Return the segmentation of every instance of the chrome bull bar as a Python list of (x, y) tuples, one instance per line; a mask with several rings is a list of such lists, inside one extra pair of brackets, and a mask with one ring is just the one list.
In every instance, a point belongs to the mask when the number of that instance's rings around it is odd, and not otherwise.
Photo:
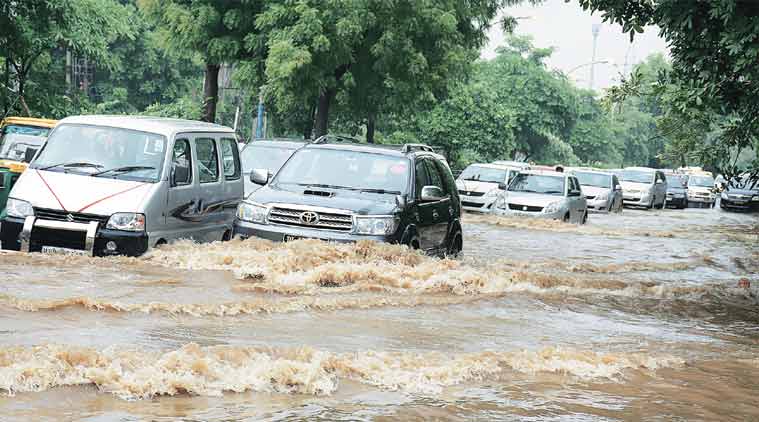
[(36, 227), (79, 232), (85, 233), (85, 250), (89, 256), (94, 256), (95, 239), (99, 225), (98, 221), (92, 221), (88, 223), (80, 223), (63, 221), (43, 220), (33, 216), (28, 216), (24, 221), (22, 231), (18, 237), (21, 242), (20, 249), (23, 252), (30, 252), (31, 244), (32, 230)]

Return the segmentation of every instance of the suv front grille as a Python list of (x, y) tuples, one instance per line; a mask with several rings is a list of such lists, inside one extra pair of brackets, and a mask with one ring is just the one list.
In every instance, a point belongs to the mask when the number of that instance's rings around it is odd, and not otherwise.
[(526, 205), (512, 204), (510, 202), (509, 207), (512, 210), (520, 211), (535, 212), (541, 212), (543, 209), (543, 207)]
[[(110, 217), (108, 216), (104, 216), (65, 211), (40, 208), (34, 208), (35, 216), (44, 220), (63, 221), (67, 221), (86, 224), (92, 221), (97, 221), (101, 227), (105, 227)], [(73, 219), (69, 219), (69, 214)]]
[(458, 190), (459, 194), (466, 196), (476, 197), (480, 197), (485, 195), (485, 193), (483, 192), (468, 191), (462, 190)]
[[(314, 228), (341, 231), (348, 231), (352, 230), (353, 220), (351, 215), (334, 213), (319, 212), (306, 209), (296, 209), (281, 207), (273, 207), (270, 212), (268, 218), (268, 222), (283, 225)], [(303, 216), (308, 212), (311, 216), (316, 215), (316, 218), (309, 219)]]

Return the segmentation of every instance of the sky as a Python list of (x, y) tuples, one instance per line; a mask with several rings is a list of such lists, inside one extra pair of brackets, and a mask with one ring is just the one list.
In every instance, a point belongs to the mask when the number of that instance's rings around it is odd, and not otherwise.
[[(546, 62), (550, 68), (558, 69), (566, 73), (571, 72), (569, 76), (577, 85), (585, 88), (589, 87), (590, 71), (593, 53), (592, 25), (601, 24), (597, 40), (596, 57), (594, 68), (594, 89), (601, 90), (619, 83), (620, 74), (628, 74), (634, 64), (641, 62), (649, 55), (655, 53), (667, 53), (666, 41), (659, 37), (657, 28), (648, 26), (642, 34), (636, 34), (634, 42), (630, 43), (629, 35), (622, 33), (621, 26), (602, 22), (602, 16), (598, 13), (592, 15), (584, 10), (574, 1), (567, 3), (563, 0), (546, 0), (541, 5), (531, 6), (526, 1), (523, 5), (506, 9), (505, 13), (519, 18), (515, 34), (532, 36), (535, 47), (555, 47), (554, 53)], [(504, 35), (497, 24), (488, 33), (490, 41), (480, 54), (482, 58), (494, 58), (496, 48), (504, 43)]]

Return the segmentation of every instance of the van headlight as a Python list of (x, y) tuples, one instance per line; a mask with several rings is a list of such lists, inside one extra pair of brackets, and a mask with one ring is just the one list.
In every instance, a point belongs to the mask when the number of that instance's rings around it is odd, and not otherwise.
[(364, 235), (389, 235), (395, 232), (398, 226), (398, 218), (391, 216), (384, 216), (380, 217), (370, 216), (354, 216), (354, 233)]
[(145, 230), (145, 215), (140, 213), (114, 213), (109, 219), (105, 228), (110, 229), (126, 231), (132, 231), (137, 232)]
[(563, 201), (557, 201), (552, 203), (551, 203), (545, 207), (544, 206), (543, 212), (546, 213), (555, 213), (561, 211), (563, 207), (564, 203)]
[(34, 210), (32, 206), (29, 202), (12, 198), (9, 198), (6, 204), (6, 211), (8, 216), (12, 217), (21, 218), (25, 218), (30, 216), (34, 216)]
[(264, 206), (252, 203), (242, 202), (238, 207), (237, 214), (237, 218), (242, 221), (265, 224), (268, 211), (268, 208)]

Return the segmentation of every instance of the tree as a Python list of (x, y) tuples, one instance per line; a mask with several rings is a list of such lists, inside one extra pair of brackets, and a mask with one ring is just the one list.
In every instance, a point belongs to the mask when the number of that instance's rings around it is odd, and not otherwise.
[(119, 36), (131, 36), (131, 29), (120, 17), (124, 14), (123, 6), (112, 0), (25, 0), (0, 2), (0, 55), (4, 56), (12, 69), (14, 81), (19, 102), (26, 113), (31, 114), (25, 98), (28, 75), (34, 65), (41, 57), (57, 47), (63, 47), (96, 60), (106, 67), (112, 65), (108, 52), (108, 43)]
[[(669, 91), (668, 106), (684, 121), (706, 122), (716, 128), (717, 137), (702, 144), (698, 149), (730, 174), (738, 170), (729, 168), (731, 157), (756, 144), (759, 132), (759, 69), (756, 65), (759, 53), (759, 2), (739, 0), (714, 0), (702, 1), (680, 0), (637, 1), (621, 0), (577, 0), (584, 9), (603, 12), (604, 20), (619, 23), (632, 37), (647, 25), (656, 25), (669, 45), (672, 58), (672, 72), (663, 81), (662, 85), (673, 85), (678, 89)], [(738, 151), (730, 155), (729, 150)]]
[(212, 0), (137, 0), (140, 7), (157, 22), (170, 48), (177, 49), (186, 53), (200, 55), (205, 65), (204, 93), (202, 121), (215, 122), (218, 97), (218, 78), (221, 65), (225, 63), (232, 63), (243, 58), (250, 59), (263, 53), (255, 48), (261, 44), (258, 40), (259, 34), (254, 24), (264, 2), (259, 0), (220, 1)]
[[(348, 104), (354, 117), (367, 120), (372, 127), (377, 114), (442, 97), (448, 87), (448, 80), (466, 71), (485, 39), (485, 31), (501, 5), (513, 2), (500, 0), (418, 2), (409, 0), (390, 2), (355, 0), (302, 0), (294, 2), (271, 3), (257, 20), (258, 29), (268, 34), (268, 55), (265, 70), (267, 80), (266, 95), (281, 110), (315, 110), (315, 135), (327, 134), (331, 109), (338, 98)], [(368, 130), (370, 140), (374, 130)]]

